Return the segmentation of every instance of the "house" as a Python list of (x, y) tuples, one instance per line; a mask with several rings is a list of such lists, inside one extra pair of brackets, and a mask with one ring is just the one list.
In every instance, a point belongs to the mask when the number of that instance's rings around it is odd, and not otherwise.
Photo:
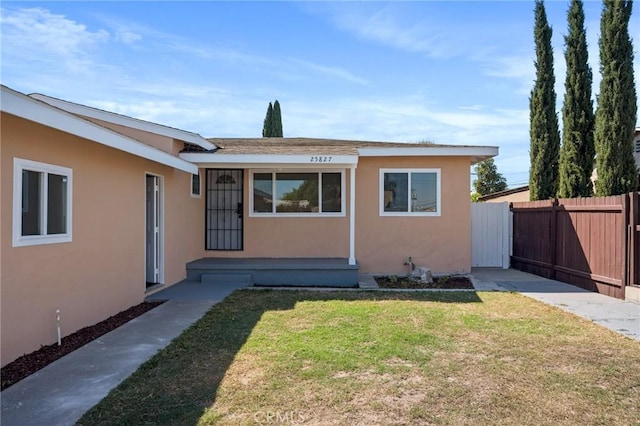
[(1, 332), (1, 365), (56, 340), (56, 310), (60, 311), (63, 336), (100, 321), (143, 300), (146, 292), (154, 283), (172, 283), (183, 279), (185, 263), (203, 254), (203, 195), (193, 195), (192, 175), (199, 172), (197, 166), (179, 158), (177, 153), (187, 142), (209, 150), (215, 147), (199, 135), (112, 114), (108, 114), (110, 128), (2, 86), (1, 91), (1, 226), (0, 230)]
[(471, 262), (470, 200), (467, 194), (470, 165), (498, 154), (498, 147), (396, 143), (302, 138), (204, 139), (200, 135), (40, 95), (28, 96), (2, 86), (2, 113), (0, 267), (1, 291), (2, 365), (56, 339), (56, 311), (60, 311), (63, 336), (141, 302), (147, 295), (187, 278), (201, 280), (248, 278), (255, 284), (272, 284), (288, 273), (301, 283), (327, 285), (334, 272), (338, 285), (357, 285), (357, 273), (384, 274), (407, 274), (404, 262), (408, 256), (437, 273), (469, 273)]
[(492, 203), (507, 202), (518, 202), (529, 201), (530, 197), (529, 186), (528, 185), (505, 190), (481, 196), (478, 199), (479, 202), (488, 202)]

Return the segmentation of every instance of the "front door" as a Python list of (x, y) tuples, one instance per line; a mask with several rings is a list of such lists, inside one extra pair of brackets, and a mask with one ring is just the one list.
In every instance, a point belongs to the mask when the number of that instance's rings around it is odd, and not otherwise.
[(244, 169), (206, 169), (206, 250), (243, 250), (243, 183)]
[(147, 287), (161, 282), (160, 276), (161, 268), (161, 222), (160, 218), (161, 210), (161, 198), (160, 177), (152, 175), (146, 175), (146, 279)]

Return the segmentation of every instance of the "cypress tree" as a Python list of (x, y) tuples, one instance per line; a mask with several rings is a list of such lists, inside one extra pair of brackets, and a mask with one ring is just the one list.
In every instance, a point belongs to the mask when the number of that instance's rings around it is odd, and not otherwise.
[(272, 135), (273, 121), (273, 107), (270, 101), (269, 103), (266, 115), (264, 120), (262, 134), (263, 137), (271, 137)]
[(592, 72), (588, 64), (588, 52), (584, 22), (583, 2), (579, 0), (572, 0), (568, 13), (568, 34), (565, 38), (565, 58), (567, 66), (565, 84), (565, 92), (562, 113), (563, 124), (562, 139), (562, 146), (560, 152), (558, 197), (565, 198), (571, 198), (581, 196), (588, 197), (593, 195), (593, 190), (591, 178), (595, 153), (594, 142), (594, 120), (593, 106), (591, 98), (592, 78)]
[(530, 155), (531, 165), (529, 183), (531, 200), (547, 199), (555, 196), (557, 191), (558, 177), (558, 162), (560, 142), (560, 137), (558, 127), (558, 120), (555, 110), (556, 96), (554, 88), (555, 80), (553, 66), (553, 52), (551, 44), (552, 30), (548, 23), (543, 0), (536, 0), (534, 34), (536, 49), (536, 80), (530, 96)]
[(272, 125), (272, 132), (271, 137), (283, 137), (283, 130), (280, 105), (278, 100), (276, 100), (273, 106)]
[(596, 191), (599, 196), (617, 195), (636, 190), (638, 181), (637, 170), (633, 154), (633, 141), (637, 102), (633, 69), (633, 48), (628, 29), (628, 25), (632, 9), (632, 0), (604, 0), (601, 18), (601, 34), (599, 42), (600, 54), (600, 71), (602, 76), (595, 123), (595, 138), (597, 173)]

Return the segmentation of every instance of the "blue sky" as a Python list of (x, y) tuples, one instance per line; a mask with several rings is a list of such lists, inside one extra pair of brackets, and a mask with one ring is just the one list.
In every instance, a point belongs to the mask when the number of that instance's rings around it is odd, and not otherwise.
[[(200, 133), (206, 137), (260, 137), (268, 102), (278, 99), (281, 104), (285, 136), (394, 141), (431, 141), (444, 144), (496, 145), (501, 148), (496, 163), (511, 187), (528, 183), (529, 153), (529, 95), (534, 81), (533, 1), (461, 2), (150, 2), (50, 2), (3, 1), (1, 5), (1, 83), (25, 93), (40, 93)], [(565, 69), (563, 54), (568, 1), (546, 1), (546, 11), (553, 30), (558, 115), (561, 111)], [(585, 11), (591, 64), (594, 74), (594, 98), (599, 90), (598, 43), (601, 2), (587, 1)], [(640, 88), (640, 16), (636, 6), (630, 27), (634, 40), (636, 85)]]

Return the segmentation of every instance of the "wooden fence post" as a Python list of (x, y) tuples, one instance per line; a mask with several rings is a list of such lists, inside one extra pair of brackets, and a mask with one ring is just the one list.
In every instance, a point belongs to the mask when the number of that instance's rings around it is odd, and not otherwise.
[(555, 270), (557, 259), (557, 250), (556, 246), (557, 242), (557, 231), (558, 233), (557, 224), (558, 200), (556, 197), (552, 202), (550, 233), (550, 278), (555, 279), (556, 272)]
[(630, 274), (629, 266), (630, 266), (629, 258), (630, 248), (630, 225), (629, 227), (630, 220), (629, 201), (632, 195), (633, 194), (624, 194), (622, 197), (622, 235), (623, 251), (624, 255), (622, 261), (622, 275), (621, 273), (622, 298), (624, 301), (626, 288)]
[(640, 223), (639, 218), (639, 197), (640, 193), (636, 192), (629, 193), (629, 211), (627, 225), (628, 238), (627, 239), (627, 285), (637, 285), (640, 280), (637, 274), (638, 270), (637, 257), (638, 253), (636, 252), (638, 231)]

